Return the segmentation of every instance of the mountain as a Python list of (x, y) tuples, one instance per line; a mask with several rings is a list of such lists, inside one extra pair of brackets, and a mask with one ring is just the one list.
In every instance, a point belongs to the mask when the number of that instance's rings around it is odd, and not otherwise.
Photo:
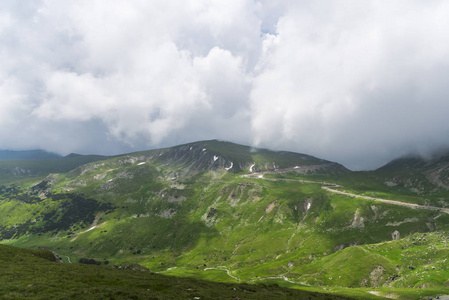
[(43, 150), (28, 150), (22, 151), (4, 150), (0, 150), (0, 159), (51, 159), (60, 158), (61, 156), (57, 154), (48, 152)]
[(427, 159), (419, 156), (410, 156), (397, 159), (378, 169), (377, 172), (384, 175), (389, 181), (389, 185), (395, 185), (404, 186), (409, 188), (417, 193), (422, 193), (430, 190), (434, 192), (442, 189), (445, 190), (449, 190), (449, 152), (435, 154)]
[(235, 144), (235, 143), (213, 140), (187, 144), (171, 148), (163, 149), (158, 153), (158, 161), (167, 164), (171, 164), (181, 166), (186, 171), (194, 170), (199, 171), (224, 169), (235, 173), (245, 171), (253, 172), (268, 171), (275, 171), (279, 169), (295, 168), (301, 166), (308, 167), (301, 172), (307, 172), (314, 173), (318, 172), (325, 173), (331, 173), (348, 172), (346, 168), (339, 164), (316, 158), (308, 155), (284, 151), (273, 151)]
[[(449, 218), (445, 200), (427, 190), (425, 197), (385, 183), (393, 171), (352, 172), (338, 164), (303, 154), (254, 148), (221, 141), (202, 141), (168, 148), (127, 154), (78, 165), (71, 170), (22, 181), (20, 185), (4, 185), (0, 189), (0, 235), (4, 243), (25, 248), (41, 247), (57, 252), (67, 262), (81, 260), (108, 261), (112, 264), (139, 264), (163, 275), (186, 276), (222, 282), (272, 283), (331, 292), (358, 298), (367, 298), (388, 295), (393, 297), (424, 296), (447, 292), (449, 263), (443, 258), (449, 254), (448, 243)], [(56, 166), (66, 160), (71, 158), (56, 159)]]
[[(0, 159), (0, 184), (7, 184), (22, 180), (28, 180), (32, 178), (48, 176), (51, 173), (65, 173), (79, 166), (87, 163), (105, 159), (108, 157), (97, 155), (76, 155), (74, 156), (52, 158), (39, 158), (17, 159)], [(15, 157), (19, 157), (21, 155), (15, 155)]]

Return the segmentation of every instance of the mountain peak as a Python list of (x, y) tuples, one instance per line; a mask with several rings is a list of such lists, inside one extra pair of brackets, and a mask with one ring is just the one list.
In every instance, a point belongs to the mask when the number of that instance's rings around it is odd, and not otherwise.
[(225, 141), (211, 140), (190, 143), (161, 150), (158, 159), (173, 163), (180, 164), (185, 168), (198, 171), (205, 170), (222, 169), (233, 172), (240, 172), (246, 170), (250, 172), (267, 171), (274, 171), (281, 169), (293, 168), (306, 165), (320, 166), (328, 168), (331, 164), (334, 170), (344, 171), (348, 170), (340, 165), (335, 163), (304, 154), (285, 151), (275, 151), (247, 146)]

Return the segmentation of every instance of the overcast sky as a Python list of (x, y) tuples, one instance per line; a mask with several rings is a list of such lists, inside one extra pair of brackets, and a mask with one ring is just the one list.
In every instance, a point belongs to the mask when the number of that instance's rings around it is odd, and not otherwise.
[(115, 154), (208, 139), (218, 139), (267, 148), (299, 152), (342, 163), (350, 169), (373, 169), (409, 152), (425, 152), (449, 145), (449, 1), (400, 0), (388, 1), (204, 0), (20, 0), (2, 0), (0, 4), (0, 149), (44, 149), (62, 154), (77, 153)]

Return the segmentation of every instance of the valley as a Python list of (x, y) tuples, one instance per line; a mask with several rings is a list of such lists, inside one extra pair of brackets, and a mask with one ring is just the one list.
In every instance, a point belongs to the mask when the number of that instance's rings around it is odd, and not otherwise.
[(353, 172), (338, 164), (303, 154), (254, 148), (221, 141), (203, 141), (170, 148), (153, 150), (112, 157), (79, 157), (51, 159), (39, 162), (18, 162), (23, 172), (11, 173), (16, 167), (10, 161), (3, 163), (0, 179), (0, 233), (2, 244), (31, 249), (50, 250), (58, 254), (67, 265), (76, 263), (81, 259), (92, 259), (104, 265), (138, 264), (159, 274), (228, 283), (273, 284), (290, 288), (357, 298), (376, 299), (382, 297), (410, 299), (449, 294), (449, 263), (446, 258), (449, 253), (449, 193), (445, 186), (445, 157), (429, 162), (401, 160), (372, 172)]

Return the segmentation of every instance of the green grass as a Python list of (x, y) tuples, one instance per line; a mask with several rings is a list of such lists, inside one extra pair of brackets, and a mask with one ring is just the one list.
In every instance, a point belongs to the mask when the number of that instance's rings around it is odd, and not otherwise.
[[(63, 264), (52, 261), (52, 253), (48, 251), (32, 251), (0, 245), (0, 260), (1, 264), (0, 275), (0, 298), (5, 299), (159, 299), (288, 299), (346, 299), (338, 296), (313, 292), (283, 288), (276, 285), (265, 285), (221, 283), (190, 278), (183, 278), (151, 273), (141, 268), (132, 268), (137, 270), (116, 269), (109, 267), (75, 264)], [(211, 279), (220, 279), (215, 277)]]
[[(5, 193), (0, 198), (0, 229), (16, 233), (2, 243), (29, 248), (50, 249), (77, 261), (81, 258), (92, 258), (102, 262), (107, 260), (112, 264), (135, 263), (141, 264), (157, 272), (178, 276), (186, 276), (222, 282), (274, 282), (292, 287), (311, 285), (320, 290), (331, 289), (344, 295), (377, 297), (366, 292), (371, 288), (383, 293), (378, 286), (387, 285), (391, 292), (406, 295), (410, 289), (427, 287), (433, 291), (445, 291), (446, 279), (449, 275), (443, 257), (448, 254), (444, 239), (433, 237), (448, 230), (449, 216), (438, 212), (408, 208), (324, 191), (321, 184), (244, 178), (224, 170), (193, 170), (186, 172), (186, 165), (158, 159), (159, 151), (141, 152), (83, 165), (69, 172), (51, 176), (51, 194), (44, 197), (41, 190), (33, 191), (31, 181), (21, 186), (15, 194)], [(435, 202), (442, 194), (426, 196), (402, 191), (403, 187), (388, 187), (376, 172), (312, 174), (287, 173), (267, 174), (267, 178), (298, 179), (338, 183), (345, 189), (356, 194), (415, 203), (428, 199)], [(278, 165), (308, 161), (306, 156), (285, 152), (253, 151), (248, 147), (213, 141), (191, 144), (242, 162), (245, 169), (254, 162), (261, 166), (274, 159)], [(96, 201), (95, 209), (82, 220), (74, 217), (82, 211), (80, 207), (67, 205), (68, 192)], [(55, 230), (17, 231), (33, 223), (30, 228), (47, 228), (49, 222), (59, 222), (67, 219), (68, 225)], [(432, 237), (432, 242), (409, 240), (424, 233)], [(402, 240), (391, 241), (394, 230), (399, 230)], [(54, 218), (43, 219), (39, 217), (53, 211)], [(42, 199), (25, 198), (33, 192)], [(88, 231), (95, 219), (98, 227)], [(437, 263), (441, 268), (432, 269)], [(103, 209), (107, 203), (111, 209)], [(174, 156), (180, 154), (172, 149)]]

